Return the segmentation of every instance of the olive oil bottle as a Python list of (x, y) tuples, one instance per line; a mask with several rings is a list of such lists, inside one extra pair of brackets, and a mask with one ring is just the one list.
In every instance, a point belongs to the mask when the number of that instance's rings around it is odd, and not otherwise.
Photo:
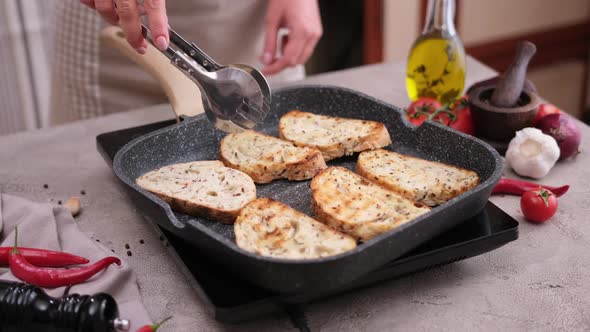
[(455, 30), (453, 20), (455, 12), (455, 0), (429, 0), (427, 14), (423, 31), (414, 43), (409, 54), (407, 64), (406, 85), (409, 97), (413, 101), (421, 97), (430, 97), (438, 99), (442, 103), (447, 103), (460, 97), (464, 87), (466, 66), (465, 61), (465, 52), (462, 44)]

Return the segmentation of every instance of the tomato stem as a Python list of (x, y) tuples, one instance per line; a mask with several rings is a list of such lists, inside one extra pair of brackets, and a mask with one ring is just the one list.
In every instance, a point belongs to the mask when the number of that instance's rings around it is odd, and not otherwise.
[[(419, 119), (422, 117), (426, 117), (427, 120), (434, 120), (442, 123), (446, 125), (453, 123), (459, 120), (458, 112), (465, 109), (469, 107), (468, 102), (465, 98), (459, 98), (458, 100), (454, 100), (450, 102), (445, 103), (443, 106), (436, 108), (433, 103), (425, 103), (421, 105), (413, 106), (413, 109), (408, 112), (407, 117), (413, 119)], [(446, 115), (449, 123), (445, 123), (446, 119), (443, 118), (439, 119), (436, 118), (442, 115), (442, 114)]]
[(539, 195), (547, 207), (549, 206), (548, 197), (552, 195), (548, 190), (544, 190), (540, 185), (539, 190)]

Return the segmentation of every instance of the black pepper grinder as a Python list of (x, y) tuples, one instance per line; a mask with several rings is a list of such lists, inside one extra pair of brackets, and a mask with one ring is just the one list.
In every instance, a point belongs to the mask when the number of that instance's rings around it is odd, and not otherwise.
[(113, 297), (104, 293), (99, 293), (91, 296), (87, 295), (71, 294), (61, 298), (54, 298), (47, 295), (41, 288), (28, 284), (0, 281), (0, 332), (35, 331), (58, 332), (102, 332), (125, 331), (129, 330), (130, 321), (118, 318), (119, 313), (117, 304)]

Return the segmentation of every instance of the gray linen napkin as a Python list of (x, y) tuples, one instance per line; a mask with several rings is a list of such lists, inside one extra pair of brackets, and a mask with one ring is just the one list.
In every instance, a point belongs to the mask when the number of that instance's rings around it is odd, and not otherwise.
[[(16, 196), (0, 193), (0, 246), (12, 246), (14, 242), (14, 227), (18, 225), (19, 235), (19, 246), (63, 251), (89, 258), (91, 263), (108, 256), (113, 255), (111, 251), (87, 237), (78, 227), (67, 209), (50, 205), (46, 203), (36, 203)], [(85, 282), (71, 287), (70, 293), (89, 294), (104, 292), (113, 296), (118, 304), (120, 317), (131, 320), (131, 332), (145, 324), (151, 323), (150, 317), (142, 303), (134, 273), (123, 259), (121, 266), (112, 265)], [(0, 279), (18, 281), (7, 268), (0, 268)], [(44, 289), (48, 294), (55, 297), (62, 297), (65, 287), (52, 289)]]

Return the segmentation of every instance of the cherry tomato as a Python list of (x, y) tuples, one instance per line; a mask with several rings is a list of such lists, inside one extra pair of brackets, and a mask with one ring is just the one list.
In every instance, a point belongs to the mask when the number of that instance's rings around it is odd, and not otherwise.
[(546, 221), (552, 217), (556, 212), (558, 205), (557, 198), (551, 191), (541, 188), (525, 192), (522, 196), (520, 201), (521, 209), (526, 219), (533, 222), (541, 223)]
[(554, 105), (550, 104), (541, 104), (535, 117), (532, 122), (531, 126), (535, 126), (540, 119), (545, 116), (551, 114), (558, 114), (562, 111)]
[(449, 120), (449, 127), (470, 135), (475, 135), (475, 131), (471, 113), (468, 102), (468, 98), (465, 96), (455, 102), (451, 107), (451, 112), (455, 115), (454, 119)]
[[(427, 97), (422, 97), (411, 103), (406, 110), (406, 116), (410, 123), (416, 126), (420, 126), (423, 122), (427, 120), (429, 115), (433, 113), (438, 109), (442, 108), (442, 104), (437, 100), (433, 98)], [(433, 120), (438, 120), (445, 124), (449, 123), (448, 122), (448, 117), (446, 120), (444, 116), (438, 116)]]
[(458, 112), (456, 120), (450, 122), (449, 127), (470, 135), (475, 135), (475, 131), (474, 127), (471, 113), (468, 107), (466, 110)]

